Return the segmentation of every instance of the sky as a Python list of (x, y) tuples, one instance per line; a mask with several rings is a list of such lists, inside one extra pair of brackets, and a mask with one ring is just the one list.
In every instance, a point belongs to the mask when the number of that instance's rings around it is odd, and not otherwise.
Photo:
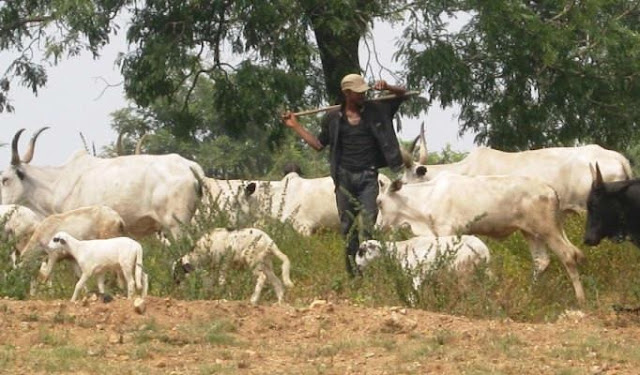
[[(107, 84), (117, 84), (123, 80), (115, 61), (119, 52), (126, 52), (125, 33), (120, 31), (101, 52), (101, 57), (95, 61), (89, 53), (63, 60), (56, 66), (51, 66), (47, 68), (48, 80), (46, 87), (40, 89), (37, 96), (14, 80), (9, 96), (15, 109), (14, 113), (0, 112), (0, 143), (8, 144), (0, 149), (0, 169), (8, 165), (10, 160), (10, 143), (16, 131), (22, 128), (26, 129), (21, 138), (19, 146), (20, 154), (24, 153), (32, 133), (45, 125), (51, 128), (40, 135), (32, 165), (61, 165), (77, 150), (84, 147), (79, 134), (81, 131), (89, 143), (93, 143), (98, 151), (115, 140), (117, 135), (111, 128), (111, 113), (130, 104), (125, 99), (122, 85), (106, 88)], [(427, 142), (429, 150), (437, 152), (449, 144), (454, 151), (469, 151), (473, 146), (473, 133), (458, 137), (457, 108), (442, 109), (434, 105), (427, 114), (417, 119), (402, 118), (402, 131), (397, 134), (400, 139), (411, 140), (418, 136), (420, 124), (424, 121), (427, 128)], [(395, 39), (400, 35), (400, 28), (395, 29), (386, 24), (376, 24), (373, 29), (373, 38), (382, 66), (393, 69), (399, 69), (398, 64), (390, 61), (395, 48)], [(370, 81), (382, 78), (393, 84), (404, 84), (395, 81), (393, 77), (378, 66), (374, 66), (365, 78)], [(0, 55), (0, 69), (6, 70), (14, 57), (6, 51)], [(361, 63), (367, 60), (367, 51), (363, 44), (360, 57)]]

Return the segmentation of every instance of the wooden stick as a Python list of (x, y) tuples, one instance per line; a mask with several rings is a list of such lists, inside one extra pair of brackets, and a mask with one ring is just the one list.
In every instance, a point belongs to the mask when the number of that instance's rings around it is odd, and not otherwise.
[[(306, 110), (294, 113), (293, 114), (298, 117), (317, 113), (334, 109), (340, 108), (340, 104), (314, 109)], [(366, 100), (369, 101), (376, 101), (392, 99), (397, 98), (396, 94), (390, 94)], [(403, 97), (419, 95), (421, 93), (417, 91), (407, 91), (403, 96)]]

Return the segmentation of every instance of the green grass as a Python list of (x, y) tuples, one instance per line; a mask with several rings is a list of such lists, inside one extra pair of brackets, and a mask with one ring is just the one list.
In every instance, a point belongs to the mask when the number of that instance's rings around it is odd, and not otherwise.
[[(492, 259), (488, 264), (463, 278), (447, 270), (447, 262), (443, 261), (426, 274), (422, 287), (415, 291), (411, 288), (411, 277), (388, 257), (372, 263), (361, 278), (351, 279), (345, 273), (342, 237), (337, 233), (328, 230), (309, 237), (300, 236), (290, 225), (271, 220), (260, 220), (256, 226), (267, 232), (290, 259), (292, 264), (291, 275), (296, 287), (286, 291), (285, 300), (295, 306), (304, 306), (316, 299), (348, 300), (364, 306), (384, 306), (399, 305), (469, 317), (504, 318), (527, 322), (553, 322), (564, 310), (577, 308), (574, 292), (566, 272), (554, 254), (550, 252), (551, 264), (534, 284), (532, 277), (532, 259), (525, 240), (519, 233), (500, 241), (483, 238), (490, 248)], [(153, 237), (142, 241), (144, 248), (144, 268), (150, 277), (150, 295), (188, 300), (207, 299), (248, 300), (253, 291), (256, 281), (249, 269), (213, 262), (191, 274), (177, 285), (171, 270), (176, 260), (192, 248), (194, 240), (186, 239), (167, 247)], [(582, 245), (585, 217), (576, 215), (568, 218), (565, 227), (569, 239), (584, 252), (586, 261), (579, 268), (588, 301), (582, 310), (609, 311), (612, 304), (635, 306), (640, 303), (640, 252), (630, 243), (613, 243), (605, 240), (599, 247), (589, 248)], [(0, 261), (0, 295), (15, 298), (27, 298), (31, 268), (15, 270)], [(35, 298), (42, 299), (70, 299), (76, 281), (70, 267), (63, 263), (56, 268), (51, 288), (41, 288)], [(211, 228), (230, 224), (225, 216), (210, 212), (197, 218), (197, 224), (186, 228), (192, 238), (197, 238)], [(271, 287), (267, 282), (260, 303), (274, 303), (276, 298)], [(57, 323), (69, 322), (74, 319), (61, 312), (53, 320)], [(8, 256), (11, 243), (2, 243), (0, 247), (0, 256)], [(121, 293), (112, 277), (107, 286), (110, 293)], [(223, 284), (219, 283), (221, 267), (229, 268)], [(281, 275), (279, 260), (274, 260), (276, 275)], [(36, 321), (38, 316), (25, 316), (26, 321)], [(90, 290), (95, 291), (95, 283), (89, 283)], [(387, 235), (379, 234), (380, 238), (387, 239)]]

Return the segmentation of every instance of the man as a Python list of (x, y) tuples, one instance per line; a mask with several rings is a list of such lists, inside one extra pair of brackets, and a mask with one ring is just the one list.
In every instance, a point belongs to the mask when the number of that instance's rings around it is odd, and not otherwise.
[(292, 112), (284, 113), (283, 119), (286, 125), (292, 129), (307, 143), (316, 150), (320, 151), (326, 146), (330, 146), (330, 168), (335, 187), (337, 208), (340, 216), (341, 232), (346, 242), (346, 267), (349, 274), (354, 277), (355, 255), (359, 246), (359, 239), (357, 227), (354, 223), (358, 214), (362, 213), (366, 239), (370, 239), (371, 235), (370, 231), (376, 219), (378, 212), (376, 201), (379, 189), (378, 180), (378, 168), (387, 166), (395, 173), (402, 172), (402, 157), (398, 141), (394, 131), (392, 121), (395, 114), (404, 98), (406, 91), (403, 87), (389, 85), (384, 80), (378, 81), (373, 86), (373, 90), (388, 90), (398, 98), (381, 101), (365, 101), (365, 94), (370, 88), (359, 74), (348, 74), (341, 80), (341, 88), (343, 96), (340, 108), (329, 112), (324, 116), (320, 134), (316, 137), (300, 124)]

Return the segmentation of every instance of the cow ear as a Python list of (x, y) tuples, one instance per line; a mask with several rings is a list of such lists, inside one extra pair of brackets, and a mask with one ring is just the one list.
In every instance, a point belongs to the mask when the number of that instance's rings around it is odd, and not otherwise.
[(401, 180), (396, 180), (391, 183), (390, 190), (388, 191), (393, 192), (399, 191), (402, 188), (403, 184)]
[(245, 196), (249, 196), (253, 194), (255, 192), (256, 188), (256, 183), (254, 182), (250, 182), (245, 188)]

